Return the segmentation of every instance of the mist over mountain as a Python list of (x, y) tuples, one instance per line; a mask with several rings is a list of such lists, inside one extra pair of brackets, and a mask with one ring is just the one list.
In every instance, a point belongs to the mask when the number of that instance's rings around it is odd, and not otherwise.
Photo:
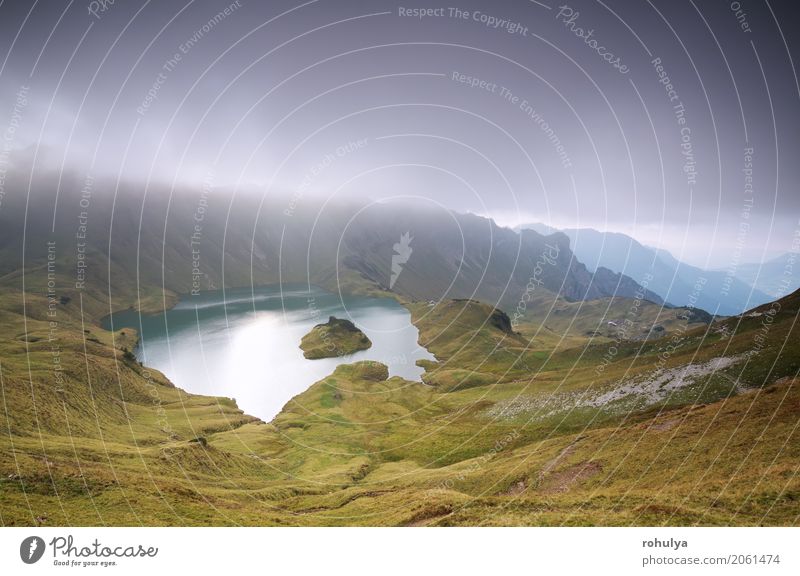
[[(237, 0), (39, 2), (0, 0), (0, 502), (0, 526), (30, 526), (21, 545), (15, 528), (6, 538), (25, 564), (41, 559), (46, 531), (91, 525), (95, 549), (51, 544), (55, 565), (122, 565), (98, 553), (98, 542), (118, 546), (97, 530), (115, 526), (476, 526), (559, 527), (560, 539), (536, 554), (482, 531), (480, 545), (464, 553), (414, 547), (428, 571), (509, 572), (554, 566), (569, 574), (668, 564), (663, 539), (670, 526), (797, 526), (800, 515), (800, 161), (800, 3), (463, 0), (450, 5), (400, 1)], [(249, 572), (253, 566), (317, 564), (327, 573), (359, 576), (397, 563), (398, 539), (373, 539), (354, 561), (341, 552), (352, 541), (317, 532), (270, 549), (242, 531), (197, 553), (197, 537), (160, 542), (143, 533), (140, 546), (165, 553), (140, 565), (161, 574), (158, 562)], [(773, 531), (741, 535), (711, 560), (790, 570), (793, 538)], [(567, 526), (649, 526), (645, 549), (619, 538), (597, 547), (596, 531), (575, 539)], [(686, 555), (710, 555), (694, 537)]]
[(762, 263), (749, 263), (735, 264), (721, 271), (734, 276), (738, 280), (751, 286), (773, 299), (779, 298), (800, 288), (800, 279), (795, 274), (787, 273), (788, 269), (790, 272), (797, 257), (797, 252), (788, 252)]
[[(603, 267), (632, 278), (638, 282), (643, 283), (665, 301), (676, 306), (692, 305), (720, 315), (734, 315), (774, 299), (777, 293), (768, 294), (753, 283), (757, 274), (747, 266), (733, 267), (729, 270), (707, 270), (678, 261), (668, 251), (646, 246), (626, 234), (611, 232), (602, 232), (589, 228), (573, 228), (560, 231), (569, 238), (570, 247), (577, 258), (591, 271)], [(518, 225), (517, 230), (555, 231), (555, 229), (540, 223)], [(783, 266), (779, 259), (774, 266), (763, 268), (772, 272), (772, 286), (777, 286), (775, 277), (783, 274)], [(794, 285), (782, 295), (795, 290), (798, 285)], [(768, 285), (765, 274), (761, 286)], [(703, 287), (697, 291), (696, 286)]]
[[(600, 266), (591, 271), (570, 250), (568, 237), (560, 233), (545, 236), (531, 230), (519, 234), (484, 217), (456, 212), (417, 200), (368, 202), (350, 199), (331, 201), (278, 194), (237, 193), (213, 188), (167, 190), (157, 185), (143, 186), (95, 181), (82, 182), (75, 176), (60, 179), (52, 175), (39, 179), (28, 195), (12, 195), (0, 213), (0, 231), (3, 248), (0, 269), (10, 274), (3, 280), (14, 283), (16, 271), (37, 269), (54, 260), (59, 276), (59, 292), (73, 298), (89, 284), (106, 288), (110, 300), (136, 305), (138, 286), (160, 286), (172, 294), (187, 294), (205, 290), (277, 283), (311, 283), (342, 292), (389, 291), (414, 301), (472, 297), (513, 311), (522, 300), (545, 303), (558, 296), (570, 302), (616, 296), (641, 297), (660, 304), (660, 296), (641, 287), (634, 279)], [(408, 238), (408, 257), (396, 267), (395, 282), (391, 278), (399, 240)], [(61, 185), (56, 205), (52, 189)]]

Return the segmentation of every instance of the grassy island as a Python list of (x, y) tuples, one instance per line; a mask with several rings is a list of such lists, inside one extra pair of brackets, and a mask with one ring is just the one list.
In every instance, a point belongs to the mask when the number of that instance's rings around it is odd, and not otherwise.
[(371, 347), (372, 343), (367, 336), (350, 321), (346, 319), (341, 319), (331, 316), (328, 322), (314, 326), (311, 331), (302, 338), (300, 345), (306, 359), (316, 359), (338, 357), (351, 354)]

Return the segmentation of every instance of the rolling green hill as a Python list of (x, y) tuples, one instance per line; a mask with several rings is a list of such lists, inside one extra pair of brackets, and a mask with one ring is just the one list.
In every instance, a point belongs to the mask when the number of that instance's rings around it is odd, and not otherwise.
[[(792, 525), (798, 521), (800, 492), (797, 423), (800, 400), (797, 326), (799, 295), (711, 325), (688, 323), (657, 339), (619, 341), (606, 337), (568, 337), (527, 323), (513, 330), (507, 315), (478, 301), (407, 302), (422, 341), (435, 355), (421, 384), (388, 377), (384, 366), (373, 363), (346, 364), (292, 400), (270, 424), (244, 415), (231, 399), (190, 395), (170, 385), (162, 376), (139, 365), (126, 354), (136, 335), (106, 332), (76, 315), (73, 302), (58, 305), (58, 340), (50, 341), (46, 299), (11, 293), (1, 299), (4, 337), (0, 343), (3, 416), (0, 420), (0, 509), (3, 525), (473, 525), (477, 524), (576, 525)], [(60, 351), (61, 377), (54, 373), (54, 341)], [(602, 371), (597, 371), (614, 343), (618, 349)]]
[[(715, 319), (697, 309), (667, 307), (629, 278), (600, 270), (593, 275), (573, 257), (561, 235), (517, 234), (481, 217), (381, 206), (351, 222), (364, 206), (336, 204), (317, 220), (319, 206), (302, 202), (287, 214), (279, 199), (153, 194), (127, 189), (115, 197), (98, 188), (84, 210), (76, 183), (64, 182), (54, 232), (52, 194), (33, 194), (26, 212), (22, 196), (9, 196), (0, 215), (0, 522), (5, 525), (384, 525), (566, 524), (793, 525), (800, 514), (798, 419), (799, 404), (798, 292), (737, 317)], [(394, 296), (409, 309), (421, 341), (437, 360), (423, 362), (422, 383), (387, 377), (386, 366), (369, 362), (342, 366), (291, 400), (271, 423), (244, 414), (233, 399), (199, 396), (176, 388), (162, 375), (138, 363), (132, 353), (138, 335), (129, 329), (112, 333), (101, 328), (101, 319), (112, 311), (131, 307), (154, 312), (175, 305), (178, 293), (223, 286), (243, 286), (276, 282), (310, 282), (336, 290)], [(408, 231), (413, 251), (389, 291), (393, 245)]]

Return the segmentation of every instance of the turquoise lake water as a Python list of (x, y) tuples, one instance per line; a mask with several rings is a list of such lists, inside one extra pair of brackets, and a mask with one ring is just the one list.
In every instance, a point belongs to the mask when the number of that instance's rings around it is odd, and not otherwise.
[[(393, 299), (338, 295), (316, 288), (297, 285), (209, 292), (185, 297), (171, 310), (156, 315), (142, 315), (130, 309), (113, 315), (113, 329), (133, 328), (141, 332), (140, 344), (135, 353), (143, 364), (161, 371), (176, 385), (192, 393), (235, 398), (240, 408), (250, 414), (269, 422), (290, 399), (331, 373), (337, 365), (362, 360), (375, 360), (388, 365), (390, 374), (417, 381), (424, 370), (416, 365), (418, 359), (435, 359), (417, 342), (418, 332), (411, 322), (409, 312)], [(352, 320), (373, 342), (371, 349), (340, 358), (305, 360), (299, 346), (300, 339), (315, 325), (326, 322), (331, 315)], [(107, 317), (105, 324), (110, 329), (112, 319)]]

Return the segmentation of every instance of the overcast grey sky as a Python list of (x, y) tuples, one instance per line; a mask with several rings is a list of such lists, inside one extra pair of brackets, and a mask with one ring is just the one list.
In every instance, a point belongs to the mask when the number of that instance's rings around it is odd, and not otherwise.
[(211, 173), (215, 185), (238, 186), (247, 193), (387, 196), (420, 195), (453, 209), (489, 215), (505, 226), (536, 220), (562, 227), (591, 227), (625, 232), (699, 266), (728, 266), (739, 242), (744, 262), (787, 252), (800, 225), (800, 91), (791, 58), (797, 63), (798, 17), (792, 1), (570, 1), (421, 2), (281, 1), (38, 2), (5, 0), (0, 6), (0, 127), (3, 131), (1, 169), (66, 169), (96, 176), (117, 175), (127, 180), (200, 185)]

